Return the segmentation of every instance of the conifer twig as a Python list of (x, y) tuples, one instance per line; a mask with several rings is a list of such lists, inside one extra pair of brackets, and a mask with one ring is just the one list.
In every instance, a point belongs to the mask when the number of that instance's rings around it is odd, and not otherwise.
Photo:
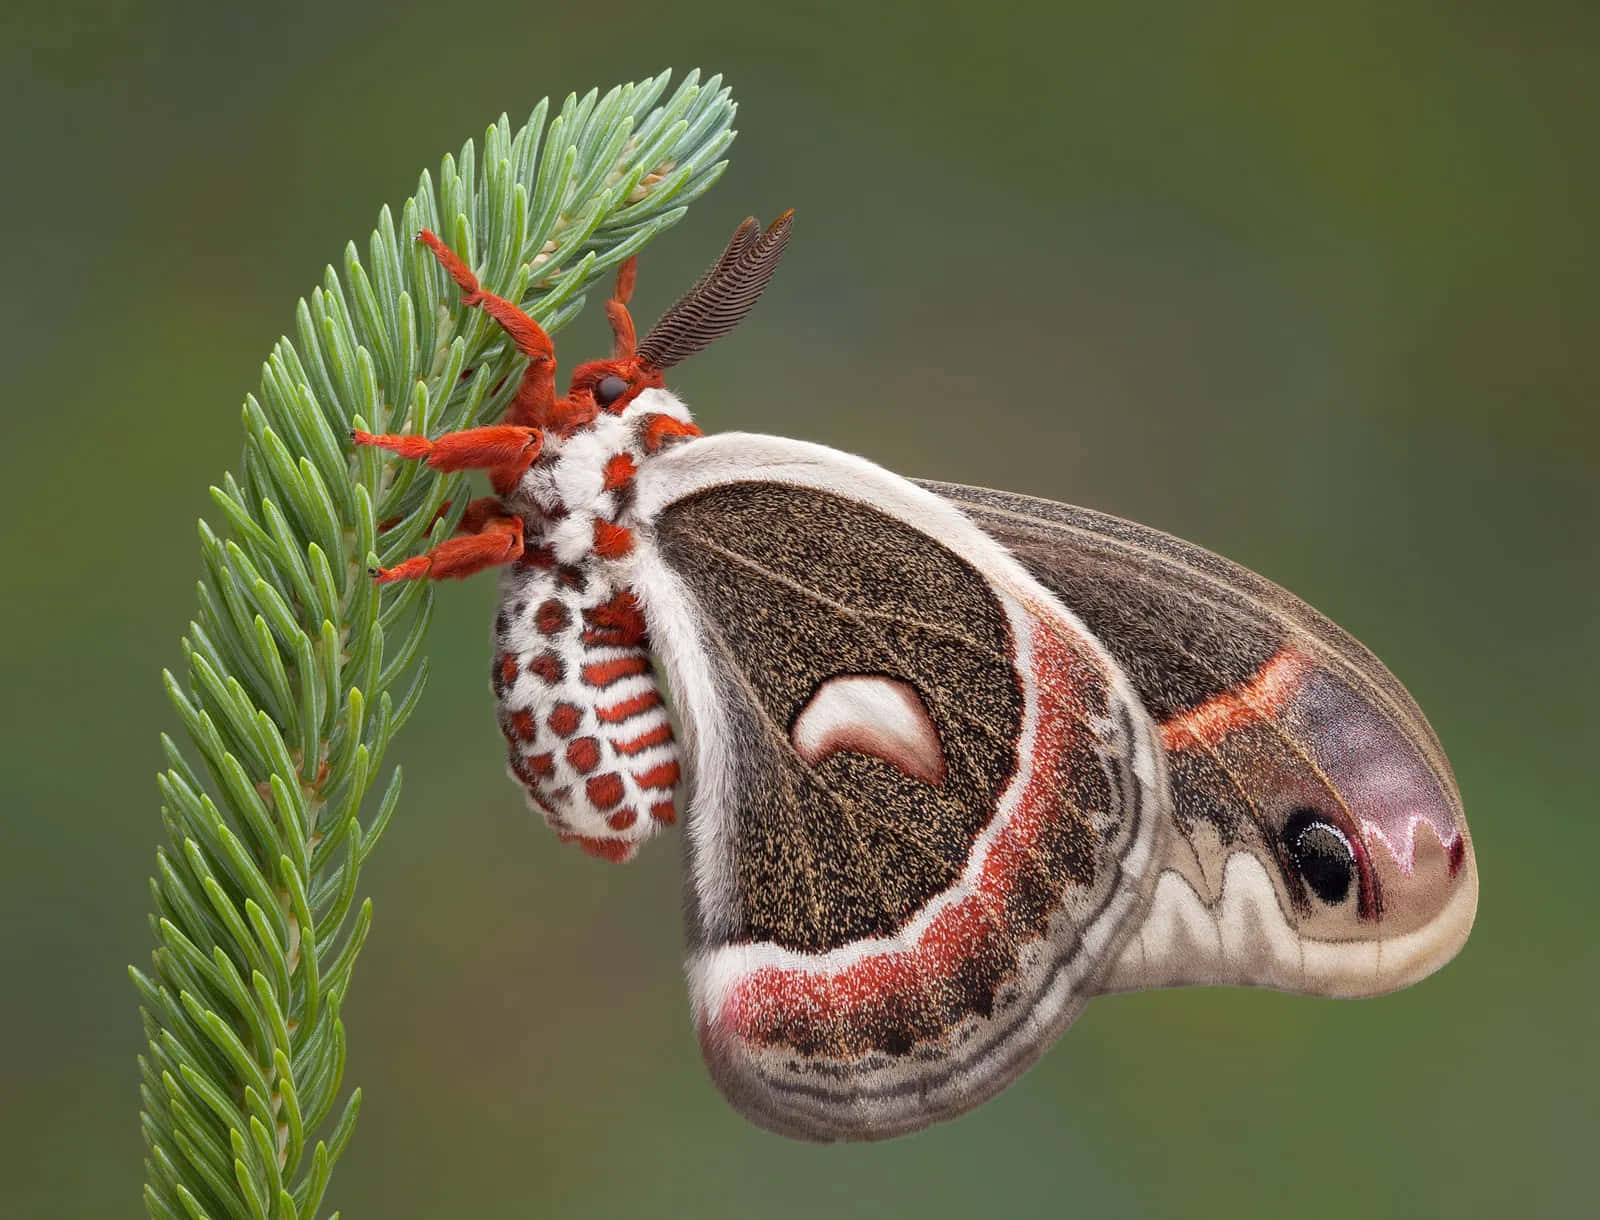
[(400, 769), (380, 783), (390, 741), (417, 705), (427, 674), (420, 650), (433, 603), (427, 581), (378, 588), (367, 573), (449, 536), (466, 504), (462, 475), (444, 479), (347, 439), (351, 429), (439, 434), (498, 419), (517, 384), (520, 358), (482, 311), (464, 310), (435, 260), (411, 241), (420, 228), (434, 229), (475, 267), (486, 287), (518, 302), (552, 332), (581, 310), (584, 290), (674, 221), (721, 173), (735, 109), (719, 79), (690, 73), (666, 101), (667, 73), (650, 80), (568, 100), (552, 118), (543, 102), (515, 133), (503, 116), (482, 141), (443, 159), (437, 183), (426, 171), (396, 221), (384, 207), (363, 263), (354, 243), (295, 313), (295, 336), (277, 342), (243, 411), (245, 446), (239, 472), (210, 490), (224, 529), (199, 524), (204, 569), (180, 675), (164, 675), (187, 742), (162, 737), (169, 768), (158, 777), (166, 836), (151, 884), (155, 949), (149, 971), (132, 970), (150, 1046), (141, 1058), (147, 1212), (158, 1220), (308, 1220), (321, 1214), (331, 1170), (349, 1140), (362, 1098), (357, 1088), (337, 1107), (345, 1058), (344, 1009), (355, 958), (371, 926), (371, 901), (358, 899), (358, 872), (398, 806)]

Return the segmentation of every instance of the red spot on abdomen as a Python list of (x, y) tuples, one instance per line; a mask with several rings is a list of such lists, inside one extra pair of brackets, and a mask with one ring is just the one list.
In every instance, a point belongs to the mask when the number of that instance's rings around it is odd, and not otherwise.
[(615, 659), (583, 666), (582, 675), (585, 682), (596, 687), (606, 687), (626, 677), (638, 675), (649, 671), (648, 658), (641, 656), (634, 656)]
[(635, 845), (632, 841), (623, 839), (595, 838), (570, 834), (562, 834), (558, 836), (562, 842), (575, 843), (585, 852), (594, 857), (617, 863), (626, 861), (633, 853)]
[(613, 705), (597, 709), (597, 717), (602, 723), (615, 724), (625, 721), (641, 712), (659, 705), (661, 700), (655, 690), (644, 692)]
[(603, 811), (611, 808), (620, 803), (624, 794), (624, 786), (621, 777), (613, 772), (588, 779), (586, 786), (586, 793), (590, 801), (599, 809)]
[(634, 777), (640, 786), (647, 789), (666, 788), (670, 787), (678, 781), (680, 773), (679, 764), (675, 761), (668, 761)]
[(552, 731), (563, 737), (572, 735), (577, 729), (581, 721), (581, 710), (570, 703), (562, 703), (557, 705), (549, 715), (547, 722)]
[(553, 756), (548, 753), (530, 756), (525, 756), (513, 750), (509, 760), (511, 768), (524, 785), (534, 789), (540, 778), (552, 775), (554, 768)]
[(548, 636), (553, 635), (565, 628), (569, 620), (568, 609), (559, 601), (553, 598), (545, 601), (538, 608), (535, 614), (535, 625), (541, 633)]
[(600, 754), (599, 742), (593, 737), (584, 737), (570, 743), (566, 752), (567, 761), (580, 773), (588, 773), (598, 765)]
[(625, 742), (612, 741), (612, 745), (621, 754), (630, 755), (639, 753), (653, 746), (668, 743), (672, 737), (672, 730), (670, 724), (663, 724)]
[(624, 590), (600, 605), (582, 612), (586, 626), (582, 641), (589, 645), (633, 646), (642, 643), (646, 632), (644, 618), (632, 593)]
[(530, 660), (527, 669), (549, 685), (560, 682), (565, 675), (565, 664), (560, 655), (552, 651), (547, 651)]

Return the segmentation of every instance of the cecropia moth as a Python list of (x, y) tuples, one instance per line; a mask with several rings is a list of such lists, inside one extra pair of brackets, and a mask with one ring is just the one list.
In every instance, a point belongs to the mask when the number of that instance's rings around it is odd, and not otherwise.
[(501, 567), (492, 679), (513, 776), (558, 836), (605, 860), (624, 861), (659, 827), (686, 811), (690, 996), (703, 1057), (729, 1101), (760, 1126), (810, 1140), (888, 1138), (964, 1112), (1015, 1080), (1098, 993), (1191, 984), (1247, 984), (1341, 997), (1385, 993), (1424, 977), (1457, 953), (1474, 921), (1476, 862), (1449, 763), (1414, 700), (1367, 649), (1283, 589), (1194, 545), (1097, 512), (1004, 492), (906, 480), (858, 457), (812, 444), (749, 434), (702, 435), (662, 374), (737, 324), (768, 282), (791, 233), (788, 213), (766, 230), (747, 220), (713, 268), (638, 342), (627, 309), (635, 265), (624, 263), (609, 307), (614, 355), (577, 366), (566, 397), (556, 396), (553, 349), (544, 331), (511, 303), (482, 290), (472, 271), (431, 233), (420, 234), (472, 305), (487, 310), (529, 362), (503, 424), (436, 437), (355, 435), (444, 471), (486, 469), (494, 493), (469, 505), (458, 536), (376, 579), (440, 579)]

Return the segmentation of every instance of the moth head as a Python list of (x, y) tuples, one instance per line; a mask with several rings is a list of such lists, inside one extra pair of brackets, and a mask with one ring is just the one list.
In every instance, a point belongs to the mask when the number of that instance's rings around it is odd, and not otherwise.
[(628, 305), (636, 279), (636, 260), (630, 257), (619, 269), (615, 291), (606, 308), (613, 335), (612, 357), (578, 365), (572, 376), (561, 431), (569, 432), (593, 422), (602, 412), (620, 415), (644, 390), (663, 387), (663, 373), (729, 332), (750, 311), (774, 273), (786, 247), (792, 227), (792, 208), (763, 230), (753, 216), (742, 223), (717, 261), (660, 319), (643, 340), (638, 340)]

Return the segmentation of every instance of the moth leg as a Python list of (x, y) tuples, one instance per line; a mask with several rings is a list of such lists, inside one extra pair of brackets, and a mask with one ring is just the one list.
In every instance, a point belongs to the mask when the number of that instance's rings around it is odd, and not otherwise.
[(469, 502), (455, 531), (456, 535), (471, 534), (475, 535), (483, 532), (496, 521), (505, 519), (510, 516), (501, 500), (494, 496), (477, 497)]
[[(491, 511), (500, 509), (499, 502), (490, 496), (472, 502), (467, 511), (470, 516), (481, 504), (480, 518), (470, 523), (477, 528), (449, 539), (425, 554), (407, 559), (395, 567), (375, 570), (373, 576), (378, 583), (389, 583), (401, 580), (463, 578), (488, 568), (515, 561), (523, 554), (523, 523), (520, 517), (509, 515), (492, 515)], [(468, 518), (463, 518), (463, 530), (468, 528)]]
[(543, 426), (556, 399), (554, 349), (547, 332), (513, 302), (483, 290), (476, 276), (466, 264), (430, 230), (422, 229), (416, 239), (425, 244), (462, 291), (461, 302), (466, 307), (480, 307), (499, 324), (516, 347), (529, 361), (506, 416), (509, 421), (536, 427)]
[(619, 267), (613, 296), (606, 302), (605, 311), (613, 334), (613, 359), (631, 359), (635, 354), (637, 344), (635, 327), (628, 306), (635, 285), (637, 268), (637, 255), (626, 259)]
[(543, 435), (538, 428), (515, 425), (494, 425), (445, 434), (433, 440), (419, 435), (395, 434), (373, 434), (357, 430), (350, 433), (354, 444), (378, 447), (392, 451), (407, 459), (425, 459), (430, 467), (445, 472), (485, 469), (520, 464), (523, 469), (537, 457), (543, 447)]

